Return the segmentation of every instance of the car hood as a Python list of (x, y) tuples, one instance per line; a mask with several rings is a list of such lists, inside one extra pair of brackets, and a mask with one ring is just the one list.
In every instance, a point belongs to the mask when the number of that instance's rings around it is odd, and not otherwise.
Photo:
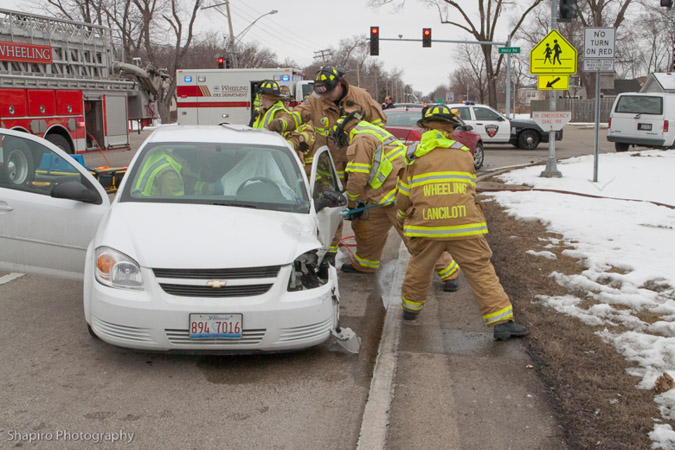
[(104, 245), (122, 252), (136, 260), (141, 266), (153, 268), (216, 268), (251, 267), (289, 264), (302, 253), (320, 247), (317, 237), (315, 215), (223, 206), (132, 203), (116, 203), (100, 225), (94, 244), (95, 248)]
[(543, 132), (543, 131), (539, 125), (533, 120), (529, 119), (511, 119), (510, 121), (511, 127), (514, 127), (519, 129), (524, 128), (532, 128), (540, 131)]

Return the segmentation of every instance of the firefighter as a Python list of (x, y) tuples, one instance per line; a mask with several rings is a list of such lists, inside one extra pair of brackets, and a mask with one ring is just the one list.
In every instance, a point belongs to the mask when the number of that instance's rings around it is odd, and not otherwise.
[[(282, 135), (291, 128), (291, 123), (295, 127), (294, 119), (284, 105), (283, 101), (286, 97), (282, 94), (278, 83), (271, 80), (263, 80), (258, 87), (258, 92), (262, 106), (257, 111), (252, 124), (252, 128), (266, 128), (277, 132)], [(274, 129), (268, 127), (273, 120), (276, 124)]]
[(404, 320), (414, 320), (423, 308), (431, 281), (431, 269), (434, 263), (444, 251), (450, 252), (462, 269), (472, 288), (477, 303), (486, 325), (494, 327), (494, 339), (501, 340), (528, 335), (528, 329), (514, 322), (512, 305), (499, 280), (490, 260), (492, 253), (485, 236), (488, 231), (481, 207), (475, 203), (476, 177), (472, 155), (469, 149), (451, 138), (451, 132), (461, 123), (447, 105), (440, 104), (423, 109), (422, 116), (417, 125), (424, 130), (420, 142), (409, 147), (406, 156), (406, 166), (399, 178), (396, 202), (397, 216), (402, 226), (404, 235), (408, 237), (411, 256), (402, 287), (402, 301)]
[(308, 177), (310, 176), (313, 159), (313, 156), (317, 148), (315, 145), (316, 142), (314, 129), (310, 122), (302, 124), (293, 131), (287, 132), (286, 137), (287, 141), (292, 145), (301, 161)]
[[(397, 225), (395, 202), (397, 175), (405, 165), (404, 159), (406, 146), (387, 131), (362, 120), (361, 111), (355, 111), (339, 119), (328, 136), (340, 147), (347, 147), (347, 176), (346, 193), (349, 209), (368, 208), (365, 214), (361, 210), (350, 215), (357, 245), (353, 263), (344, 264), (340, 269), (347, 273), (373, 273), (378, 269), (381, 255), (390, 229), (393, 225), (407, 246), (408, 240)], [(456, 291), (458, 287), (459, 268), (448, 253), (444, 252), (436, 262), (435, 269), (443, 281), (445, 291)]]
[[(311, 122), (316, 134), (315, 148), (319, 148), (326, 144), (329, 148), (339, 176), (344, 185), (345, 177), (346, 157), (344, 149), (340, 149), (327, 139), (329, 132), (339, 118), (350, 112), (359, 110), (363, 112), (363, 119), (375, 125), (383, 127), (386, 121), (386, 115), (382, 112), (380, 104), (374, 100), (368, 92), (364, 89), (350, 85), (344, 78), (345, 73), (344, 69), (331, 66), (323, 66), (316, 72), (314, 80), (314, 93), (302, 104), (297, 106), (292, 113), (296, 120), (294, 125), (299, 126), (304, 123)], [(328, 258), (334, 263), (342, 231), (342, 225), (340, 225), (329, 250)], [(282, 130), (283, 124), (274, 120), (267, 129), (274, 131)]]

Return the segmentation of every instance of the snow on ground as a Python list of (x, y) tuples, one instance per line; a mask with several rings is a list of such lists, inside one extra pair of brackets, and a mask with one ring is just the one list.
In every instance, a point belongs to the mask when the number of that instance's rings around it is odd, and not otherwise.
[[(621, 153), (600, 154), (598, 158), (598, 180), (594, 182), (594, 155), (590, 155), (558, 161), (558, 169), (562, 174), (561, 178), (541, 178), (542, 166), (527, 167), (499, 175), (500, 179), (509, 184), (522, 184), (534, 187), (532, 191), (488, 193), (491, 197), (511, 215), (521, 220), (539, 220), (552, 232), (563, 236), (562, 242), (548, 238), (547, 248), (564, 247), (563, 254), (579, 259), (585, 269), (581, 274), (569, 275), (556, 272), (549, 274), (561, 285), (567, 287), (571, 294), (559, 297), (539, 296), (537, 300), (561, 313), (576, 317), (584, 324), (605, 327), (598, 334), (628, 360), (636, 362), (638, 367), (630, 370), (630, 374), (640, 378), (637, 388), (652, 389), (657, 378), (665, 372), (675, 379), (675, 151), (646, 150)], [(650, 435), (654, 448), (675, 449), (675, 431), (667, 424), (659, 423), (662, 418), (654, 418), (655, 426)], [(654, 396), (663, 418), (675, 421), (675, 389)], [(637, 314), (645, 311), (660, 317), (653, 323), (645, 323)], [(556, 258), (553, 252), (530, 250), (526, 253), (545, 258)], [(561, 193), (546, 190), (566, 191)]]

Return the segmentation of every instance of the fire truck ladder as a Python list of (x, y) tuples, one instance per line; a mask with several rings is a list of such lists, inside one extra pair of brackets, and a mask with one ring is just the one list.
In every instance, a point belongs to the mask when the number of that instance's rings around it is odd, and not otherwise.
[(0, 41), (52, 46), (52, 64), (30, 62), (0, 61), (0, 87), (51, 88), (70, 88), (116, 90), (132, 89), (135, 83), (117, 77), (114, 72), (113, 59), (112, 32), (109, 28), (99, 25), (70, 21), (3, 9), (0, 9)]

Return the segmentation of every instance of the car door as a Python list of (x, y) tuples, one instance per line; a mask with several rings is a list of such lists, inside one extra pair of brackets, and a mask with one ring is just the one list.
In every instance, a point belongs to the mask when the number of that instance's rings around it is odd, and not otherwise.
[(93, 236), (102, 217), (109, 208), (110, 202), (104, 189), (88, 171), (63, 151), (46, 140), (25, 133), (0, 129), (0, 250), (0, 270), (16, 272), (29, 272), (80, 280), (83, 276), (86, 249)]
[(346, 199), (342, 193), (342, 186), (329, 151), (328, 146), (323, 146), (317, 150), (314, 156), (310, 178), (310, 194), (313, 199), (319, 225), (319, 239), (324, 249), (328, 249), (335, 234), (342, 218), (341, 213), (344, 209), (347, 203)]
[(510, 139), (510, 122), (503, 116), (496, 111), (487, 106), (471, 106), (473, 117), (473, 123), (470, 123), (476, 132), (481, 135), (484, 143), (508, 143)]

